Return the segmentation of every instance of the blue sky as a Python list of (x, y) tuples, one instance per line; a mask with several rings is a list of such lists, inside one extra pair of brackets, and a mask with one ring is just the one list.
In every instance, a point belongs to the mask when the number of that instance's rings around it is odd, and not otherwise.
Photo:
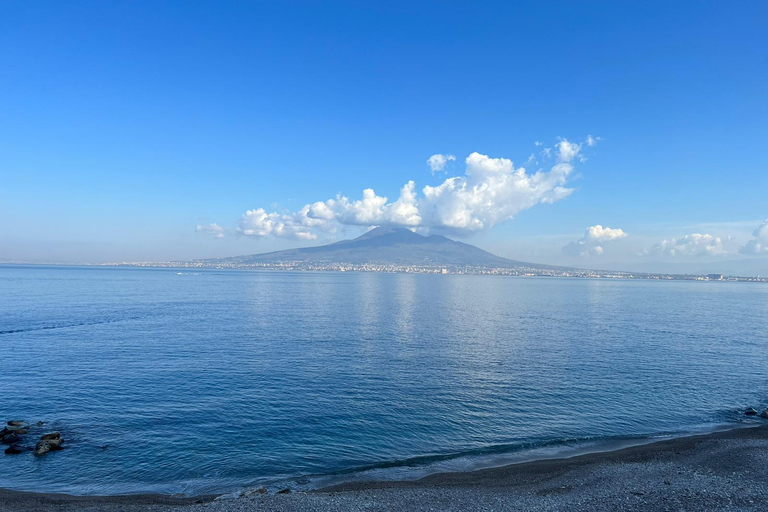
[[(394, 203), (406, 183), (413, 180), (419, 218), (410, 225), (425, 232), (444, 232), (511, 258), (591, 267), (641, 269), (768, 268), (768, 229), (757, 231), (768, 215), (768, 93), (768, 33), (765, 29), (768, 7), (764, 2), (464, 2), (0, 2), (0, 215), (0, 260), (80, 262), (177, 259), (244, 254), (319, 243), (355, 235), (366, 228), (364, 219), (348, 215), (366, 188)], [(524, 197), (497, 194), (484, 210), (469, 213), (483, 228), (455, 228), (455, 195), (432, 201), (428, 214), (423, 189), (455, 178), (466, 187), (485, 185), (464, 161), (476, 151), (491, 166), (502, 158), (513, 161), (510, 177), (522, 166), (529, 177), (539, 169), (548, 176), (559, 163), (556, 145), (564, 139), (579, 148), (565, 179), (551, 184), (571, 191), (556, 201), (543, 190)], [(319, 228), (263, 231), (243, 214), (263, 208), (273, 223), (295, 218), (302, 207), (332, 199), (333, 220)], [(455, 155), (442, 172), (432, 173), (426, 159), (435, 154)], [(350, 201), (345, 214), (339, 210), (339, 194)], [(400, 222), (380, 215), (370, 222)], [(598, 225), (617, 231), (584, 231)], [(601, 140), (588, 146), (588, 135)]]

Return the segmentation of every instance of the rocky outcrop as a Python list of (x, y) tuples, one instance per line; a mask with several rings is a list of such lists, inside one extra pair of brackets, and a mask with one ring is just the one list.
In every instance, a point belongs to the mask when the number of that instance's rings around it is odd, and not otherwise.
[(29, 451), (30, 449), (26, 447), (22, 446), (18, 444), (13, 444), (5, 450), (5, 454), (13, 455), (14, 454), (20, 454)]
[[(12, 420), (7, 422), (0, 432), (0, 444), (9, 445), (4, 451), (5, 454), (12, 455), (33, 451), (33, 448), (23, 445), (23, 436), (29, 434), (30, 430), (36, 430), (44, 423), (40, 422), (31, 426), (28, 422), (21, 420)], [(53, 432), (48, 434), (43, 435), (35, 450), (41, 453), (45, 453), (52, 450), (61, 449), (62, 440), (59, 432)]]
[(21, 437), (15, 433), (9, 433), (4, 436), (3, 435), (2, 440), (1, 439), (2, 444), (14, 444), (18, 443), (21, 439)]
[(48, 453), (48, 452), (62, 449), (63, 440), (61, 437), (59, 432), (51, 432), (53, 433), (44, 434), (39, 442), (35, 445), (35, 455), (39, 456)]
[(768, 419), (768, 408), (766, 408), (760, 415), (761, 419), (762, 418)]

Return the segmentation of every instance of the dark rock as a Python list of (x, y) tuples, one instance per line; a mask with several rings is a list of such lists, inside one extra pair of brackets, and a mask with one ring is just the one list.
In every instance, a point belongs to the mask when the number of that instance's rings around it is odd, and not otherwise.
[(245, 492), (241, 493), (245, 496), (250, 496), (258, 494), (266, 494), (267, 492), (267, 488), (263, 486), (259, 486), (259, 487), (248, 489)]
[(60, 432), (56, 431), (55, 432), (47, 433), (41, 436), (41, 440), (49, 440), (60, 439), (61, 437)]
[(42, 426), (45, 425), (45, 422), (39, 421), (35, 424), (38, 426)]
[(748, 416), (754, 416), (758, 414), (758, 411), (755, 409), (751, 407), (747, 409), (744, 414)]
[(14, 444), (20, 441), (21, 439), (18, 435), (14, 433), (12, 433), (5, 435), (2, 439), (2, 444)]
[(287, 488), (285, 489), (283, 489), (277, 492), (277, 494), (291, 494), (291, 489)]
[(26, 425), (25, 421), (19, 420), (12, 420), (7, 422), (8, 427), (22, 427)]
[(17, 444), (13, 444), (5, 450), (5, 454), (20, 454), (25, 452), (29, 450), (29, 448), (21, 446)]
[(49, 442), (45, 441), (40, 441), (36, 444), (34, 452), (35, 451), (36, 456), (42, 455), (50, 451), (51, 449)]
[(9, 434), (14, 432), (14, 431), (4, 427), (1, 431), (0, 429), (0, 438), (4, 437)]
[(28, 434), (29, 430), (25, 428), (20, 429), (16, 430), (16, 434), (22, 435), (24, 434)]
[(61, 438), (55, 438), (53, 439), (48, 439), (42, 440), (37, 443), (35, 447), (35, 455), (42, 455), (51, 451), (58, 450), (62, 449), (61, 445), (63, 441)]
[(768, 419), (768, 408), (766, 408), (760, 415), (761, 419), (762, 418)]

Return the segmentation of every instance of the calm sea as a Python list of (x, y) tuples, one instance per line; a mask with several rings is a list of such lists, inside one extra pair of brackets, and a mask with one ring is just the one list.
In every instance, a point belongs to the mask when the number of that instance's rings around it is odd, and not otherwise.
[(353, 478), (407, 478), (438, 470), (462, 470), (505, 462), (529, 454), (549, 454), (609, 442), (695, 431), (740, 421), (744, 406), (768, 406), (768, 285), (712, 282), (663, 282), (361, 273), (300, 273), (4, 266), (0, 270), (0, 420), (48, 421), (46, 428), (60, 430), (69, 449), (41, 457), (0, 455), (0, 487), (85, 494), (148, 492), (181, 493), (229, 492), (251, 485), (307, 487)]

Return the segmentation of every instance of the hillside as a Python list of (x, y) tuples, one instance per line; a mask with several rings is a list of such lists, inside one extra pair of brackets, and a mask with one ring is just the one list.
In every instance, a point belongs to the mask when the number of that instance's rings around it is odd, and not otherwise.
[(509, 268), (523, 267), (544, 269), (553, 267), (511, 260), (497, 256), (471, 245), (453, 240), (439, 235), (424, 236), (403, 228), (378, 227), (357, 238), (321, 246), (293, 249), (235, 257), (204, 260), (210, 264), (236, 264), (240, 265), (277, 263), (282, 262), (299, 262), (309, 264), (359, 264), (433, 266), (463, 266)]

